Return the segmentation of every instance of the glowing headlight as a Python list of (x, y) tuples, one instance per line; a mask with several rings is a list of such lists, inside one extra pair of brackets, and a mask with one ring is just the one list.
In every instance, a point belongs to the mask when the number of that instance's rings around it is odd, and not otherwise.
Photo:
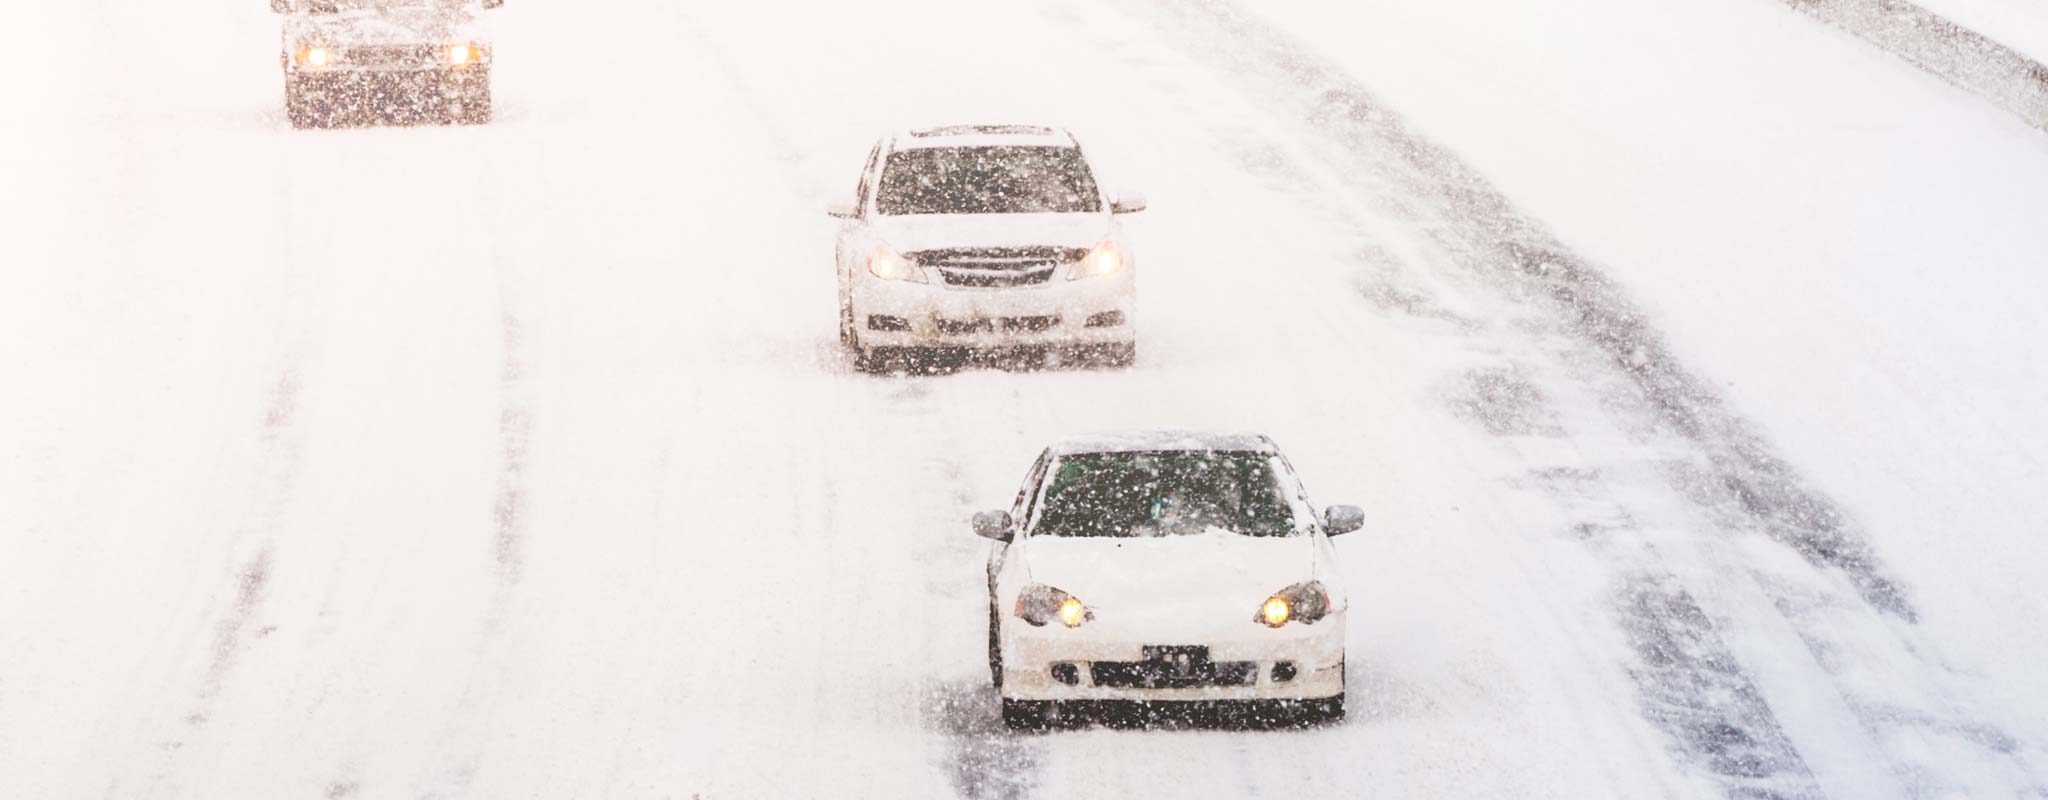
[(884, 245), (878, 247), (868, 261), (868, 270), (876, 277), (887, 280), (922, 282), (922, 275), (913, 262)]
[(1279, 627), (1285, 624), (1292, 615), (1291, 607), (1287, 599), (1277, 596), (1269, 598), (1263, 605), (1261, 611), (1262, 622), (1271, 627)]
[(1105, 241), (1085, 256), (1070, 269), (1069, 280), (1103, 276), (1113, 274), (1123, 269), (1125, 265), (1125, 259), (1112, 242)]
[(1079, 599), (1059, 589), (1041, 584), (1031, 584), (1019, 594), (1015, 610), (1015, 615), (1035, 627), (1041, 627), (1056, 619), (1065, 627), (1075, 628), (1093, 619), (1095, 615)]
[(1291, 621), (1298, 621), (1304, 624), (1312, 624), (1324, 618), (1330, 611), (1330, 600), (1327, 592), (1319, 581), (1310, 581), (1290, 586), (1272, 595), (1263, 603), (1255, 616), (1255, 620), (1270, 627), (1279, 628)]
[(301, 66), (318, 67), (323, 67), (335, 62), (335, 53), (329, 47), (317, 45), (309, 45), (298, 51), (294, 56), (295, 63)]
[(455, 44), (447, 47), (445, 54), (449, 64), (458, 66), (477, 63), (482, 60), (481, 48), (474, 44)]
[(1061, 604), (1058, 611), (1059, 618), (1066, 627), (1072, 628), (1077, 627), (1088, 619), (1089, 612), (1085, 605), (1076, 598), (1069, 596)]

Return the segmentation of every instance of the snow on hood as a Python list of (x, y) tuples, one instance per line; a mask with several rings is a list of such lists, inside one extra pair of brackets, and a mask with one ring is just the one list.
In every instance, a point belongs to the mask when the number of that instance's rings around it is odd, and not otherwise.
[(1040, 246), (1091, 248), (1110, 237), (1113, 223), (1109, 214), (1097, 213), (978, 214), (876, 216), (875, 228), (884, 241), (899, 252), (911, 252), (938, 248)]
[(376, 9), (354, 9), (328, 14), (293, 14), (287, 18), (287, 36), (296, 44), (323, 44), (339, 46), (384, 46), (427, 45), (464, 42), (484, 42), (487, 38), (478, 17), (465, 6), (425, 6)]
[(1062, 589), (1081, 599), (1103, 619), (1152, 629), (1185, 627), (1188, 622), (1250, 622), (1262, 602), (1277, 590), (1314, 578), (1314, 537), (1251, 537), (1213, 528), (1204, 534), (1140, 538), (1036, 537), (1028, 540), (1026, 562), (1031, 581)]

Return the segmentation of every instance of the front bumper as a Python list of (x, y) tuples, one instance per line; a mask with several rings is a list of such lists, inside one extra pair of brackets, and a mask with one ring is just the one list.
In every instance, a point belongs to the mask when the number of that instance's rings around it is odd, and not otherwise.
[(985, 289), (956, 288), (940, 284), (863, 279), (854, 287), (853, 320), (863, 347), (961, 347), (978, 349), (1038, 345), (1088, 345), (1133, 343), (1135, 339), (1135, 279), (1129, 270), (1121, 274), (1073, 281), (1058, 277), (1043, 285)]
[[(1002, 697), (1013, 700), (1068, 701), (1098, 700), (1165, 701), (1322, 700), (1344, 694), (1345, 622), (1340, 612), (1311, 625), (1291, 624), (1277, 631), (1246, 621), (1257, 630), (1199, 641), (1158, 642), (1121, 636), (1091, 636), (1088, 626), (1070, 630), (1055, 624), (1035, 629), (1013, 618), (1004, 620)], [(1124, 678), (1134, 664), (1144, 662), (1149, 647), (1204, 646), (1221, 683), (1173, 686), (1130, 685)], [(1100, 679), (1122, 684), (1104, 686)]]
[(357, 115), (378, 118), (402, 118), (438, 115), (457, 107), (488, 102), (490, 87), (488, 65), (476, 65), (386, 69), (342, 67), (316, 69), (288, 68), (286, 77), (291, 100), (309, 111), (325, 115)]

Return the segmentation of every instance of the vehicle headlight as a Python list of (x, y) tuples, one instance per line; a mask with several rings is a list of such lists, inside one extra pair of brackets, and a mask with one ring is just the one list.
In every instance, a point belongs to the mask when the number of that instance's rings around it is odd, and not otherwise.
[(297, 65), (309, 67), (325, 67), (337, 61), (337, 54), (331, 47), (320, 45), (308, 45), (303, 47), (294, 54), (294, 60)]
[(445, 57), (450, 64), (458, 66), (478, 63), (482, 61), (483, 54), (481, 46), (471, 43), (449, 45), (445, 50)]
[(1291, 621), (1312, 624), (1324, 618), (1330, 612), (1330, 599), (1323, 585), (1318, 581), (1309, 581), (1290, 586), (1275, 593), (1262, 603), (1253, 620), (1274, 628), (1279, 628)]
[(1077, 598), (1062, 590), (1042, 584), (1031, 584), (1018, 595), (1015, 612), (1017, 616), (1035, 627), (1041, 627), (1056, 619), (1067, 628), (1076, 628), (1094, 618), (1093, 612)]
[(1121, 271), (1125, 266), (1125, 258), (1112, 242), (1104, 241), (1069, 269), (1069, 280), (1105, 276)]
[(923, 282), (923, 275), (912, 260), (897, 253), (886, 245), (879, 245), (868, 261), (868, 269), (871, 274), (885, 280)]

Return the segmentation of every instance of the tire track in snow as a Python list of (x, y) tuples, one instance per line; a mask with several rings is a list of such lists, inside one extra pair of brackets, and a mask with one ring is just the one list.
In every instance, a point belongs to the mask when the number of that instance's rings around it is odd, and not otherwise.
[(959, 797), (977, 800), (1020, 800), (1034, 795), (1042, 765), (1042, 748), (1028, 737), (1005, 729), (997, 696), (987, 681), (929, 682), (922, 691), (921, 712), (929, 728), (944, 737), (951, 781)]
[(1815, 798), (1824, 796), (1810, 768), (1795, 747), (1762, 692), (1724, 642), (1716, 626), (1694, 598), (1670, 575), (1658, 572), (1636, 572), (1626, 577), (1617, 594), (1626, 633), (1640, 661), (1633, 669), (1647, 716), (1680, 743), (1682, 751), (1698, 756), (1731, 798)]
[[(425, 796), (463, 795), (476, 778), (483, 753), (467, 744), (479, 740), (470, 729), (479, 723), (475, 718), (488, 707), (490, 693), (496, 689), (495, 665), (506, 649), (507, 620), (524, 573), (532, 495), (529, 479), (535, 422), (530, 384), (532, 370), (529, 357), (532, 335), (523, 312), (518, 284), (511, 272), (509, 249), (498, 235), (483, 239), (483, 263), (492, 265), (500, 352), (498, 366), (496, 467), (490, 504), (488, 553), (496, 582), (479, 629), (464, 689), (440, 739), (449, 747), (469, 751), (448, 753), (435, 759), (448, 764), (423, 776), (426, 787), (417, 784), (414, 791)], [(472, 179), (480, 188), (477, 195), (501, 204), (504, 197), (525, 196), (506, 187), (495, 159), (478, 162)], [(513, 218), (502, 206), (485, 210), (471, 208), (469, 222), (487, 230), (490, 221)], [(336, 786), (357, 786), (355, 780), (340, 778), (333, 781)]]
[(1817, 565), (1840, 573), (1874, 607), (1910, 621), (1917, 615), (1902, 587), (1886, 573), (1848, 517), (1723, 405), (1710, 388), (1681, 365), (1643, 315), (1611, 280), (1573, 253), (1450, 152), (1423, 138), (1340, 70), (1320, 62), (1304, 48), (1225, 0), (1200, 0), (1186, 4), (1128, 1), (1153, 10), (1145, 16), (1174, 24), (1161, 32), (1190, 37), (1205, 61), (1261, 82), (1282, 117), (1296, 119), (1308, 133), (1356, 162), (1324, 164), (1335, 174), (1363, 173), (1360, 177), (1398, 188), (1385, 196), (1402, 206), (1396, 210), (1458, 260), (1457, 267), (1543, 311), (1627, 378), (1639, 403), (1655, 412), (1658, 422), (1688, 438), (1711, 458), (1710, 479), (1761, 528)]
[[(1625, 665), (1644, 688), (1640, 713), (1674, 740), (1679, 761), (1696, 764), (1732, 797), (1817, 797), (1813, 778), (1754, 683), (1748, 679), (1704, 614), (1685, 613), (1696, 606), (1653, 554), (1604, 545), (1603, 560), (1619, 561), (1615, 620), (1638, 659)], [(1193, 11), (1175, 5), (1159, 15), (1177, 21), (1198, 59), (1213, 62), (1215, 53), (1232, 51), (1216, 43), (1256, 42), (1270, 63), (1230, 64), (1239, 73), (1299, 91), (1307, 100), (1302, 111), (1312, 136), (1357, 120), (1349, 114), (1333, 117), (1327, 108), (1334, 90), (1347, 100), (1359, 92), (1332, 72), (1302, 62), (1303, 55), (1268, 32), (1251, 30), (1224, 5)], [(1545, 394), (1512, 358), (1504, 364), (1459, 372), (1445, 401), (1447, 409), (1507, 443), (1529, 438), (1562, 437), (1567, 433)], [(1483, 349), (1490, 325), (1446, 309), (1402, 270), (1400, 258), (1374, 244), (1369, 222), (1341, 211), (1332, 223), (1357, 229), (1369, 242), (1357, 258), (1369, 268), (1356, 281), (1361, 296), (1384, 312), (1409, 317), (1431, 329), (1424, 333), (1474, 341), (1474, 349)], [(1444, 209), (1412, 206), (1394, 209), (1397, 219), (1421, 230), (1453, 258), (1471, 255), (1470, 245), (1455, 236), (1491, 233)], [(1547, 487), (1541, 490), (1563, 513), (1595, 522), (1580, 523), (1584, 533), (1627, 520), (1625, 514), (1593, 508)], [(1314, 166), (1366, 184), (1387, 184), (1381, 175), (1356, 175), (1358, 167), (1348, 163), (1318, 163)], [(1335, 144), (1351, 158), (1380, 151), (1347, 136)], [(1402, 142), (1397, 149), (1407, 155), (1442, 155), (1418, 142)], [(1588, 350), (1583, 340), (1549, 343), (1575, 353)], [(1291, 185), (1313, 185), (1312, 176), (1292, 176)], [(1525, 326), (1516, 326), (1510, 340), (1529, 336)], [(1267, 171), (1289, 169), (1283, 164), (1251, 165)], [(1272, 153), (1256, 161), (1286, 160), (1286, 153)], [(1502, 282), (1487, 274), (1480, 284), (1495, 287)], [(1418, 190), (1409, 196), (1432, 200), (1430, 193)], [(1483, 353), (1481, 360), (1498, 361), (1498, 354)], [(1503, 210), (1506, 201), (1491, 198)], [(1390, 115), (1374, 121), (1392, 123)]]
[[(1566, 248), (1447, 151), (1421, 138), (1350, 79), (1225, 0), (1179, 3), (1126, 3), (1197, 60), (1233, 74), (1280, 118), (1298, 121), (1323, 171), (1366, 190), (1397, 219), (1415, 227), (1451, 258), (1446, 266), (1507, 305), (1508, 344), (1567, 370), (1567, 381), (1588, 391), (1628, 441), (1664, 454), (1650, 484), (1708, 523), (1684, 528), (1725, 534), (1682, 543), (1715, 567), (1715, 606), (1674, 578), (1663, 554), (1628, 524), (1614, 531), (1634, 551), (1621, 561), (1614, 612), (1632, 647), (1644, 716), (1666, 731), (1682, 760), (1698, 764), (1731, 796), (1811, 796), (1822, 792), (1797, 743), (1851, 737), (1902, 776), (1897, 786), (1916, 794), (1938, 794), (1995, 771), (2026, 786), (2032, 772), (2002, 733), (1972, 721), (1967, 703), (1948, 704), (1948, 686), (1965, 679), (1924, 653), (1911, 628), (1918, 616), (1905, 591), (1884, 569), (1853, 522), (1677, 361), (1656, 332), (1614, 283)], [(1795, 629), (1813, 656), (1802, 665), (1776, 663), (1767, 683), (1745, 672), (1716, 621), (1725, 615), (1751, 639), (1750, 624)], [(1906, 696), (1937, 698), (1913, 715), (1870, 713), (1884, 704), (1823, 653), (1853, 653), (1859, 664), (1906, 664), (1916, 689)], [(1766, 580), (1735, 549), (1748, 532), (1762, 533), (1799, 557), (1812, 571), (1794, 594)], [(1808, 739), (1791, 735), (1766, 698), (1816, 689), (1846, 696), (1847, 719), (1800, 719)], [(1407, 286), (1367, 282), (1359, 288), (1373, 303), (1478, 332), (1486, 326), (1447, 316)], [(1866, 635), (1850, 636), (1782, 612), (1784, 601), (1817, 594), (1855, 620)], [(1985, 773), (1928, 759), (1901, 739), (1938, 735), (1962, 747)], [(1517, 396), (1495, 373), (1466, 376), (1480, 406)], [(1527, 434), (1528, 420), (1480, 420), (1497, 436)], [(1758, 620), (1751, 607), (1774, 600), (1782, 610)], [(1835, 727), (1814, 741), (1816, 725)]]
[(1948, 83), (1976, 95), (2048, 132), (2048, 66), (1996, 41), (1905, 0), (1781, 0), (1796, 11), (1850, 33)]
[(1649, 533), (1613, 495), (1627, 477), (1609, 475), (1593, 463), (1551, 453), (1553, 442), (1567, 442), (1574, 436), (1600, 436), (1586, 420), (1569, 419), (1557, 400), (1538, 385), (1543, 377), (1518, 354), (1507, 368), (1469, 368), (1447, 397), (1453, 411), (1493, 436), (1530, 468), (1517, 484), (1540, 495), (1575, 521), (1565, 533), (1615, 570), (1612, 611), (1634, 660), (1626, 666), (1637, 688), (1643, 715), (1673, 740), (1678, 757), (1707, 772), (1727, 796), (1739, 798), (1818, 798), (1826, 795), (1758, 685), (1724, 641), (1719, 627), (1655, 550)]
[(533, 422), (531, 407), (525, 398), (526, 369), (522, 349), (525, 332), (521, 321), (512, 311), (508, 299), (500, 320), (503, 355), (500, 368), (499, 463), (492, 514), (492, 545), (495, 570), (502, 588), (518, 582), (523, 570), (523, 541), (526, 535), (526, 509), (528, 494), (526, 476)]
[[(947, 775), (960, 798), (1020, 800), (1034, 795), (1044, 763), (1044, 744), (1004, 728), (995, 691), (986, 680), (934, 680), (927, 676), (919, 687), (918, 713), (927, 729), (941, 736), (946, 751)], [(938, 415), (931, 406), (933, 389), (930, 383), (953, 373), (943, 369), (906, 375), (868, 376), (855, 372), (852, 361), (835, 340), (820, 344), (820, 367), (845, 374), (851, 379), (900, 382), (901, 389), (889, 398), (895, 410), (925, 419)], [(704, 33), (714, 28), (679, 2), (663, 6), (680, 32), (720, 78), (715, 86), (751, 88), (756, 83), (720, 40)], [(805, 176), (798, 166), (808, 157), (783, 130), (783, 121), (755, 100), (760, 92), (725, 90), (731, 105), (743, 108), (750, 119), (747, 127), (767, 141), (767, 149), (780, 155), (776, 165), (799, 186)], [(947, 492), (956, 513), (930, 522), (943, 529), (962, 527), (973, 506), (975, 488), (966, 483), (961, 463), (941, 457), (928, 463), (938, 474), (924, 484)], [(937, 453), (958, 453), (958, 426), (963, 423), (955, 414), (936, 427), (941, 441), (933, 447)], [(951, 564), (965, 544), (924, 548), (918, 560), (926, 564)], [(937, 540), (949, 543), (978, 541), (949, 536)], [(928, 576), (928, 583), (943, 584), (947, 577)], [(944, 653), (938, 653), (927, 663), (945, 663)], [(983, 365), (964, 365), (961, 369), (991, 368)]]
[[(150, 779), (150, 794), (160, 793), (175, 772), (179, 753), (212, 721), (216, 702), (225, 691), (249, 645), (249, 639), (268, 637), (275, 629), (271, 626), (256, 626), (273, 578), (277, 532), (281, 526), (303, 463), (298, 425), (303, 387), (299, 375), (301, 357), (290, 356), (271, 384), (259, 421), (258, 484), (254, 492), (254, 519), (233, 537), (237, 543), (253, 541), (229, 580), (233, 595), (214, 624), (205, 669), (179, 722), (180, 730), (156, 744), (164, 759)], [(123, 794), (118, 776), (108, 790), (109, 797)]]
[[(1001, 721), (999, 696), (982, 671), (965, 680), (938, 679), (927, 673), (919, 689), (921, 717), (926, 728), (943, 738), (948, 776), (958, 796), (980, 800), (1019, 800), (1035, 795), (1045, 756), (1043, 742), (1008, 730)], [(943, 567), (964, 562), (980, 564), (978, 539), (957, 535), (977, 505), (977, 488), (969, 483), (965, 467), (953, 454), (966, 452), (961, 429), (970, 423), (959, 409), (949, 409), (939, 423), (929, 427), (935, 434), (925, 466), (930, 478), (918, 483), (945, 494), (941, 512), (924, 515), (924, 522), (938, 535), (922, 539), (916, 558), (922, 564)], [(927, 575), (921, 594), (946, 600), (945, 606), (983, 608), (985, 587), (979, 570), (965, 576), (948, 571)], [(941, 376), (883, 378), (907, 382), (895, 399), (916, 412), (918, 420), (939, 415), (932, 384), (946, 379)], [(926, 664), (951, 663), (946, 650), (955, 641), (943, 638), (928, 642)], [(950, 630), (949, 625), (925, 625), (926, 630)]]
[(1612, 612), (1632, 659), (1626, 663), (1643, 716), (1670, 738), (1675, 756), (1707, 774), (1727, 796), (1741, 798), (1819, 798), (1826, 794), (1759, 686), (1724, 639), (1722, 632), (1653, 543), (1657, 531), (1648, 530), (1615, 495), (1632, 488), (1628, 475), (1612, 475), (1570, 446), (1575, 437), (1600, 438), (1597, 420), (1574, 419), (1563, 411), (1558, 399), (1539, 387), (1542, 376), (1525, 353), (1508, 357), (1514, 367), (1470, 369), (1448, 398), (1454, 411), (1499, 439), (1529, 469), (1514, 484), (1536, 493), (1574, 522), (1561, 534), (1576, 541), (1612, 570)]

